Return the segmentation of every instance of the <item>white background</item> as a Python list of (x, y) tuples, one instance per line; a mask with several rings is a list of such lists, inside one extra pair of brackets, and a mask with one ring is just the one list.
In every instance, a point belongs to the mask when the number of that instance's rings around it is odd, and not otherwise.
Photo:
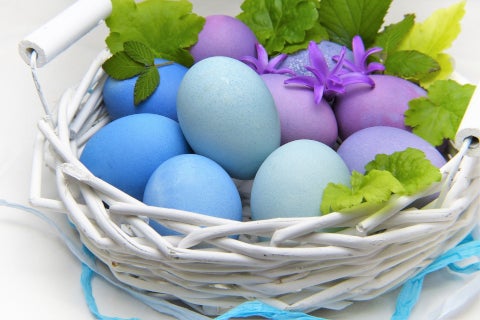
[[(52, 228), (34, 216), (15, 209), (0, 206), (0, 319), (93, 319), (84, 300), (80, 284), (80, 264), (62, 243)], [(35, 91), (28, 66), (18, 57), (17, 44), (24, 37), (73, 2), (69, 0), (0, 0), (0, 90), (1, 94), (0, 135), (0, 199), (27, 205), (33, 143), (36, 133), (36, 122), (42, 115), (42, 109)], [(48, 99), (52, 104), (57, 101), (63, 90), (77, 83), (98, 51), (104, 46), (103, 41), (107, 33), (106, 28), (102, 25), (40, 71), (40, 77)], [(469, 0), (461, 34), (449, 51), (456, 59), (456, 70), (475, 84), (480, 80), (480, 71), (478, 30), (480, 30), (480, 0)], [(137, 317), (141, 319), (167, 319), (97, 278), (94, 282), (94, 292), (102, 314), (121, 317)], [(451, 293), (461, 289), (464, 283), (455, 276), (443, 271), (427, 278), (419, 304), (412, 315), (412, 319), (428, 319), (430, 313)], [(357, 304), (341, 312), (318, 313), (333, 319), (388, 319), (393, 312), (396, 292), (371, 301)], [(389, 16), (390, 21), (399, 21), (405, 13), (416, 12), (419, 22), (436, 9), (458, 2), (450, 0), (395, 0)], [(198, 1), (193, 1), (197, 14), (222, 13), (237, 14), (239, 1)], [(479, 319), (480, 310), (477, 295), (468, 306), (454, 319)]]

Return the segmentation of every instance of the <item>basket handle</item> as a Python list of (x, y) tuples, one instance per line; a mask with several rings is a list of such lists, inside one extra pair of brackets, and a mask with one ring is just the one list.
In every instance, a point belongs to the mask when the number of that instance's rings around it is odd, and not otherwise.
[(471, 99), (468, 107), (464, 115), (456, 134), (455, 139), (455, 146), (459, 151), (464, 143), (469, 142), (469, 148), (467, 154), (471, 156), (480, 157), (480, 82), (476, 85), (476, 89)]
[(78, 0), (57, 15), (42, 26), (25, 37), (19, 44), (19, 49), (20, 55), (27, 64), (31, 64), (32, 53), (36, 52), (36, 66), (41, 67), (51, 61), (59, 54), (64, 51), (94, 28), (109, 15), (112, 9), (112, 5), (110, 0)]

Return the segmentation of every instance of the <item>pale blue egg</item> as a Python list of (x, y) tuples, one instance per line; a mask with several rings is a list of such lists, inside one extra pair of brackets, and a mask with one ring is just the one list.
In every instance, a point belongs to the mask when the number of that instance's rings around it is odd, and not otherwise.
[(80, 157), (80, 161), (96, 176), (141, 201), (146, 183), (154, 170), (164, 161), (176, 155), (192, 152), (183, 135), (177, 122), (163, 116), (145, 113), (132, 115), (120, 118), (108, 124), (99, 130), (87, 143)]
[(280, 122), (273, 98), (269, 90), (259, 75), (245, 64), (232, 58), (217, 56), (202, 60), (189, 69), (180, 86), (177, 99), (177, 110), (179, 123), (187, 140), (195, 152), (210, 158), (220, 164), (232, 177), (240, 179), (252, 179), (265, 158), (280, 145)]
[[(190, 211), (216, 217), (238, 221), (242, 220), (242, 205), (239, 193), (233, 181), (223, 168), (212, 160), (200, 155), (192, 154), (186, 154), (173, 157), (164, 162), (157, 168), (149, 179), (145, 189), (143, 202), (149, 205)], [(163, 226), (151, 219), (150, 224), (162, 235), (179, 234), (174, 231)]]
[(350, 185), (350, 172), (341, 157), (332, 149), (323, 143), (311, 140), (295, 140), (284, 145), (277, 149), (267, 158), (258, 171), (253, 183), (251, 194), (251, 209), (252, 219), (257, 220), (287, 217), (306, 217), (317, 216), (321, 214), (320, 208), (323, 192), (328, 183), (341, 183), (345, 185)]

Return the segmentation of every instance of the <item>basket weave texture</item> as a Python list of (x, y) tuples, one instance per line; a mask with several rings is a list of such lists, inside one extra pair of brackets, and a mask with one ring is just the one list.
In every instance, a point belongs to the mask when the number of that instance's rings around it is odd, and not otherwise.
[[(322, 308), (341, 308), (355, 301), (372, 299), (397, 287), (424, 268), (440, 255), (457, 244), (470, 233), (479, 219), (480, 171), (480, 159), (465, 155), (465, 150), (458, 151), (441, 170), (443, 177), (442, 182), (415, 196), (394, 198), (383, 207), (366, 207), (347, 213), (332, 213), (324, 216), (305, 218), (288, 218), (253, 221), (248, 221), (249, 182), (236, 181), (244, 204), (245, 222), (236, 222), (177, 210), (147, 206), (94, 176), (77, 160), (87, 140), (109, 121), (102, 104), (101, 90), (105, 77), (100, 66), (109, 54), (105, 51), (98, 56), (77, 87), (66, 91), (59, 102), (53, 117), (40, 119), (32, 182), (32, 204), (67, 213), (69, 220), (74, 224), (83, 243), (95, 256), (108, 266), (113, 275), (122, 282), (138, 290), (159, 298), (180, 300), (204, 314), (219, 314), (247, 300), (260, 299), (282, 308), (307, 312)], [(47, 199), (41, 195), (42, 180), (48, 171), (54, 171), (57, 194)], [(185, 235), (162, 237), (148, 225), (148, 219), (153, 219)], [(231, 235), (240, 235), (238, 240)]]

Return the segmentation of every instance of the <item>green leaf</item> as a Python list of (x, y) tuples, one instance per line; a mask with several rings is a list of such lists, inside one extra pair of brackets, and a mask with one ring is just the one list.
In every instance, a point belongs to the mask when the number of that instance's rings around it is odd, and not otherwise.
[(123, 44), (128, 41), (137, 41), (142, 43), (149, 47), (153, 52), (155, 57), (175, 61), (186, 66), (191, 66), (193, 63), (193, 59), (188, 49), (198, 41), (198, 34), (202, 29), (206, 19), (192, 13), (192, 4), (187, 0), (148, 0), (137, 3), (133, 0), (112, 0), (112, 11), (110, 16), (106, 19), (106, 23), (110, 30), (106, 42), (111, 52), (115, 53), (123, 50)]
[(108, 59), (103, 63), (102, 67), (107, 74), (114, 79), (118, 80), (122, 80), (126, 79), (131, 78), (141, 73), (145, 68), (145, 66), (129, 57), (123, 50), (114, 54)]
[(418, 80), (423, 78), (430, 74), (438, 72), (440, 70), (440, 66), (438, 62), (429, 56), (418, 51), (414, 50), (401, 50), (389, 54), (385, 62), (386, 73), (389, 74), (412, 80)]
[(355, 35), (361, 35), (365, 48), (372, 45), (380, 28), (384, 24), (384, 19), (392, 0), (323, 0), (320, 2), (319, 17), (319, 21), (327, 30), (331, 41), (336, 42), (347, 47), (351, 48), (351, 44), (352, 40)]
[[(446, 8), (436, 10), (433, 14), (422, 23), (416, 23), (405, 39), (404, 39), (399, 47), (400, 50), (416, 50), (421, 52), (430, 56), (439, 62), (442, 69), (452, 70), (450, 58), (444, 56), (441, 60), (438, 56), (448, 49), (461, 31), (461, 21), (465, 13), (465, 0)], [(426, 86), (436, 79), (446, 79), (450, 74), (447, 72), (438, 73), (434, 79), (430, 78), (425, 83)]]
[(136, 41), (128, 41), (124, 43), (124, 50), (127, 55), (133, 60), (143, 64), (146, 66), (150, 66), (154, 64), (154, 60), (155, 58), (154, 54), (150, 48), (146, 45), (140, 42)]
[(340, 211), (359, 206), (365, 203), (377, 204), (385, 202), (390, 199), (392, 193), (403, 193), (404, 189), (401, 183), (388, 171), (373, 170), (363, 175), (356, 171), (352, 171), (351, 182), (351, 189), (346, 185), (329, 183), (324, 190), (321, 205), (321, 210), (323, 214), (335, 211)]
[(409, 108), (405, 113), (405, 123), (412, 128), (414, 133), (436, 146), (441, 145), (445, 139), (454, 139), (456, 132), (475, 89), (475, 86), (469, 84), (461, 85), (453, 80), (437, 80), (429, 87), (428, 96), (415, 99), (409, 102)]
[(323, 28), (318, 26), (318, 0), (245, 0), (241, 6), (242, 12), (236, 17), (249, 26), (256, 36), (258, 41), (264, 46), (269, 55), (288, 52), (293, 52), (299, 48), (306, 48), (310, 40), (321, 40), (326, 33)]
[(405, 15), (403, 20), (397, 23), (386, 26), (376, 37), (374, 46), (381, 47), (382, 49), (381, 56), (387, 57), (391, 53), (395, 52), (399, 46), (402, 41), (414, 25), (415, 15), (411, 14)]
[(433, 183), (441, 180), (441, 174), (438, 168), (433, 165), (426, 157), (423, 151), (412, 148), (408, 148), (405, 150), (400, 152), (396, 152), (389, 155), (381, 154), (377, 155), (374, 160), (368, 163), (365, 168), (367, 172), (375, 170), (385, 170), (392, 173), (395, 178), (403, 185), (406, 195), (412, 195), (425, 189)]
[(137, 80), (135, 84), (134, 91), (134, 104), (137, 105), (148, 98), (153, 93), (160, 83), (160, 74), (156, 66), (150, 66), (145, 69), (140, 75)]

